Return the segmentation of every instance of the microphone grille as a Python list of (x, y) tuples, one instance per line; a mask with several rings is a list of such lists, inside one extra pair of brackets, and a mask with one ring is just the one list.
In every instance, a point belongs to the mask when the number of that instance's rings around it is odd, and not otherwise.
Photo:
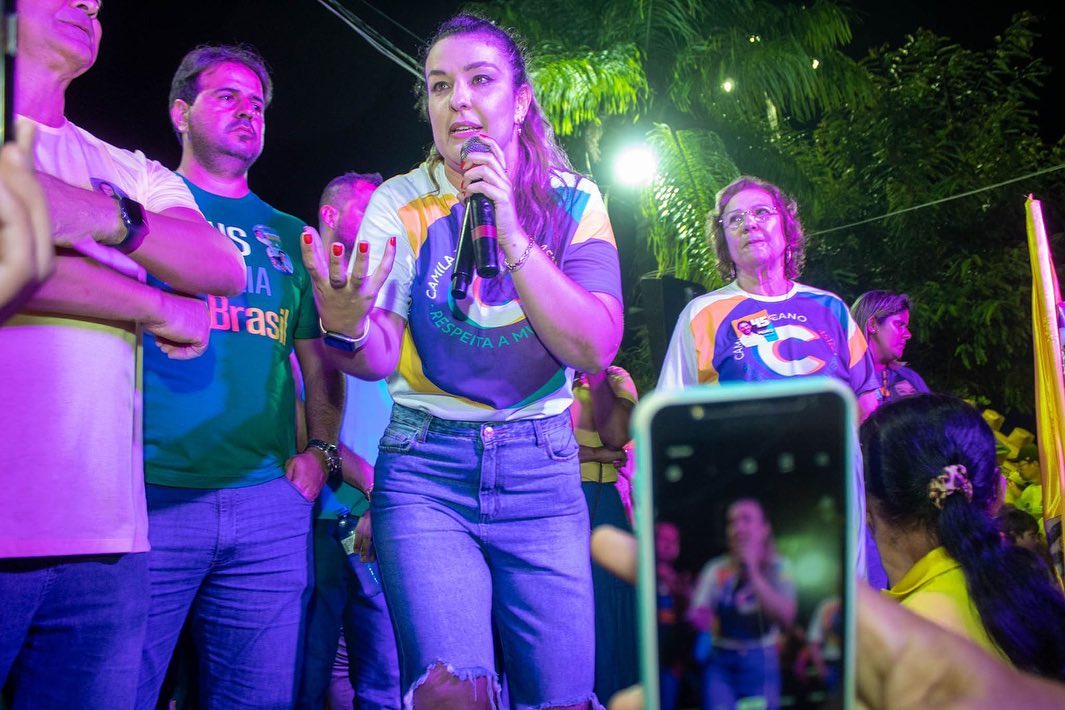
[(486, 143), (475, 135), (464, 142), (460, 151), (460, 160), (465, 161), (467, 157), (470, 153), (485, 152), (491, 152), (491, 150), (487, 143)]

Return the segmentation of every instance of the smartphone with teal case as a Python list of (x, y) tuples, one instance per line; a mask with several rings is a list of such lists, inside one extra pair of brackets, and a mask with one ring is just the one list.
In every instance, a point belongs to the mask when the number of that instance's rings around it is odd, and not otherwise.
[(634, 426), (638, 460), (636, 526), (639, 548), (638, 582), (641, 644), (641, 673), (648, 708), (675, 710), (679, 708), (851, 708), (854, 704), (854, 591), (858, 532), (855, 463), (855, 403), (852, 392), (827, 377), (785, 381), (698, 387), (650, 394), (635, 409)]

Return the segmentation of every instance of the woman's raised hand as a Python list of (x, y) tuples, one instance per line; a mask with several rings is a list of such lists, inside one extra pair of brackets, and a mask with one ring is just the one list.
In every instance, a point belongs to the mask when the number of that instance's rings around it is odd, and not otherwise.
[(340, 241), (329, 246), (328, 257), (318, 231), (306, 225), (301, 236), (301, 250), (303, 262), (310, 276), (316, 304), (322, 324), (325, 329), (357, 338), (363, 334), (368, 324), (367, 318), (375, 303), (379, 292), (394, 264), (397, 239), (393, 236), (387, 241), (383, 256), (373, 273), (369, 273), (370, 242), (362, 241), (357, 243), (353, 262)]

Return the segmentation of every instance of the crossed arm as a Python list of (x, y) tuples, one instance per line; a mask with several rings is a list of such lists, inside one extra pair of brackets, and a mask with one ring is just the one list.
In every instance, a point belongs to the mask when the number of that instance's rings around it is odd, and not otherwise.
[[(157, 213), (147, 213), (148, 233), (142, 245), (129, 256), (148, 271), (174, 288), (185, 293), (209, 293), (217, 295), (232, 295), (241, 292), (245, 281), (244, 264), (239, 252), (229, 239), (210, 226), (197, 211), (186, 207), (172, 207)], [(120, 243), (127, 234), (115, 200), (101, 193), (70, 185), (53, 176), (38, 173), (53, 221), (53, 240), (57, 247), (70, 247), (88, 235), (96, 242), (108, 246)]]
[[(57, 248), (54, 273), (27, 303), (25, 309), (45, 313), (140, 324), (156, 336), (160, 347), (173, 358), (196, 357), (206, 349), (209, 333), (209, 317), (206, 305), (198, 299), (154, 288), (68, 247), (87, 235), (103, 245), (119, 243), (126, 235), (115, 201), (102, 194), (66, 184), (55, 177), (38, 173), (53, 222), (52, 239)], [(190, 208), (173, 207), (158, 213), (147, 213), (150, 231), (141, 246), (130, 255), (137, 263), (178, 290), (190, 293), (235, 294), (242, 289), (245, 280), (243, 261), (235, 246), (206, 222), (200, 214)]]

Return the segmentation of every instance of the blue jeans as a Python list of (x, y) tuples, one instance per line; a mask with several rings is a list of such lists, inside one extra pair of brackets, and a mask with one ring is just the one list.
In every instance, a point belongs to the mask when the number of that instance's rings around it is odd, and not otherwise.
[(384, 594), (378, 589), (363, 590), (347, 556), (334, 536), (337, 521), (333, 519), (321, 519), (314, 522), (314, 589), (307, 615), (303, 671), (298, 708), (322, 708), (330, 690), (342, 627), (349, 666), (343, 670), (343, 677), (349, 681), (361, 710), (399, 709), (401, 696), (396, 642)]
[(312, 505), (284, 476), (269, 482), (249, 487), (205, 490), (148, 485), (146, 491), (149, 517), (151, 604), (140, 673), (137, 708), (153, 709), (182, 625), (189, 614), (198, 659), (201, 702), (206, 708), (291, 708), (295, 701), (308, 579)]
[(498, 630), (512, 706), (519, 708), (571, 705), (592, 700), (594, 665), (593, 610), (587, 508), (581, 491), (577, 449), (568, 412), (544, 419), (486, 423), (449, 421), (397, 405), (380, 444), (372, 506), (375, 538), (385, 590), (396, 627), (406, 705), (430, 668), (442, 663), (458, 678), (489, 677), (498, 689), (494, 667), (493, 622)]
[(780, 707), (781, 678), (778, 654), (775, 647), (754, 648), (741, 651), (714, 647), (712, 655), (703, 671), (702, 710), (732, 710), (740, 699), (763, 699), (765, 708), (773, 709)]
[(73, 707), (106, 710), (132, 706), (148, 609), (147, 554), (141, 553), (106, 555), (10, 559), (0, 560), (0, 688), (8, 681), (12, 695), (12, 710)]

